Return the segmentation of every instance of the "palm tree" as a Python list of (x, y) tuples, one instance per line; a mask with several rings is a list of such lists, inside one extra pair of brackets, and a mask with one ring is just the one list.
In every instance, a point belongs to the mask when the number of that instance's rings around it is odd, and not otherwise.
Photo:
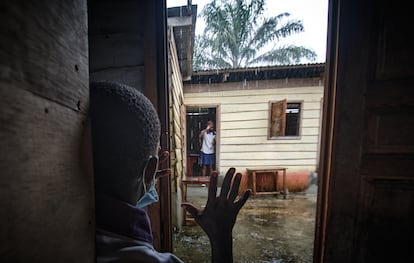
[[(296, 33), (304, 32), (302, 21), (289, 19), (290, 13), (283, 13), (273, 17), (267, 18), (264, 17), (265, 0), (213, 0), (202, 9), (201, 15), (205, 20), (206, 26), (202, 35), (196, 37), (195, 42), (194, 69), (229, 68), (238, 68), (252, 66), (267, 63), (267, 65), (297, 64), (303, 60), (316, 61), (316, 54), (313, 50), (300, 46), (290, 45), (278, 46), (277, 42), (282, 39)], [(270, 51), (263, 51), (266, 46), (271, 42), (275, 43)]]

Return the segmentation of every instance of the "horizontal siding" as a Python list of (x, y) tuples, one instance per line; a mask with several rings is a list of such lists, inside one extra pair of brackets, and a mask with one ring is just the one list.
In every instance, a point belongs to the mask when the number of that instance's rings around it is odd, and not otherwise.
[[(220, 172), (224, 173), (230, 167), (236, 167), (239, 172), (245, 172), (245, 168), (281, 166), (287, 167), (289, 171), (311, 171), (315, 170), (318, 157), (319, 138), (321, 109), (321, 99), (323, 95), (323, 86), (311, 86), (282, 88), (279, 83), (278, 88), (270, 89), (271, 81), (262, 81), (267, 88), (254, 90), (236, 90), (213, 92), (213, 85), (208, 92), (197, 92), (197, 85), (192, 84), (193, 93), (184, 93), (184, 105), (208, 105), (212, 103), (220, 105), (220, 112), (218, 112), (218, 148)], [(286, 138), (268, 139), (269, 102), (283, 100), (302, 102), (301, 123), (300, 137)], [(206, 85), (200, 85), (206, 91)], [(261, 85), (259, 80), (257, 86)]]
[(251, 136), (247, 137), (236, 137), (224, 138), (222, 140), (220, 136), (220, 146), (223, 147), (226, 145), (242, 145), (263, 144), (276, 144), (280, 141), (283, 141), (285, 143), (295, 144), (308, 143), (317, 143), (318, 137), (317, 135), (311, 136), (313, 135), (308, 135), (310, 136), (302, 136), (297, 139), (298, 138), (288, 138), (272, 139), (268, 140), (267, 137), (257, 137)]
[(282, 159), (271, 159), (261, 160), (246, 158), (248, 159), (232, 159), (220, 160), (222, 165), (227, 166), (242, 167), (240, 166), (251, 167), (273, 166), (279, 166), (288, 167), (291, 165), (293, 166), (298, 165), (298, 166), (302, 165), (306, 166), (307, 165), (315, 165), (315, 159), (310, 158), (308, 159), (288, 159), (290, 160)]
[[(247, 102), (242, 104), (238, 104), (224, 105), (225, 107), (221, 109), (222, 114), (223, 113), (237, 113), (241, 111), (248, 112), (262, 110), (262, 111), (266, 111), (269, 109), (269, 105), (266, 103), (261, 102), (257, 103), (253, 103)], [(307, 101), (303, 103), (303, 107), (307, 109), (308, 110), (319, 110), (320, 108), (320, 101), (318, 98), (317, 100), (311, 101)]]
[(273, 163), (269, 165), (265, 165), (262, 163), (248, 163), (248, 166), (244, 161), (241, 163), (236, 163), (232, 162), (229, 166), (228, 163), (224, 163), (220, 165), (220, 170), (223, 175), (228, 169), (232, 167), (236, 168), (236, 172), (245, 173), (247, 172), (246, 169), (257, 167), (266, 168), (272, 168), (278, 166), (287, 168), (287, 176), (288, 174), (288, 177), (290, 172), (305, 171), (310, 171), (314, 170), (315, 164), (303, 165), (295, 165), (291, 164), (287, 165), (286, 164), (280, 165)]
[(228, 153), (233, 153), (237, 152), (238, 153), (242, 152), (245, 153), (254, 154), (264, 152), (276, 152), (280, 153), (287, 152), (315, 152), (315, 143), (302, 143), (298, 144), (278, 142), (278, 143), (261, 144), (245, 145), (227, 145), (221, 148), (221, 154)]
[[(230, 121), (222, 123), (221, 124), (220, 131), (230, 130), (232, 133), (236, 129), (242, 130), (245, 129), (263, 129), (267, 131), (268, 126), (267, 119), (264, 119), (260, 120), (252, 120), (234, 121)], [(319, 118), (315, 118), (311, 119), (302, 119), (302, 128), (307, 127), (319, 127)], [(225, 114), (221, 114), (221, 116), (223, 115)]]
[(170, 138), (170, 156), (171, 176), (170, 174), (172, 191), (177, 192), (181, 179), (183, 176), (183, 171), (185, 168), (183, 154), (183, 138), (184, 131), (182, 117), (183, 92), (182, 81), (179, 66), (176, 48), (173, 40), (168, 43), (170, 48), (169, 52), (170, 58), (169, 63), (170, 70), (169, 74), (170, 86), (169, 90), (170, 92)]
[[(256, 151), (248, 156), (248, 160), (280, 160), (303, 159), (314, 159), (317, 157), (315, 151), (307, 151), (301, 152), (303, 151), (281, 152), (277, 151), (267, 152), (260, 152)], [(246, 159), (246, 152), (237, 152), (229, 153), (221, 152), (220, 156), (220, 160), (241, 160)]]
[[(259, 137), (261, 136), (266, 138), (267, 140), (267, 129), (260, 128), (256, 128), (244, 129), (241, 128), (236, 130), (232, 129), (221, 129), (220, 132), (220, 138), (225, 139), (225, 138), (238, 137)], [(318, 135), (319, 133), (319, 127), (303, 127), (302, 125), (302, 136), (314, 135)]]
[[(228, 121), (235, 121), (256, 120), (263, 120), (267, 121), (269, 109), (265, 109), (267, 110), (246, 111), (241, 114), (240, 112), (221, 112), (221, 121), (225, 122)], [(318, 109), (311, 109), (303, 108), (302, 111), (302, 119), (319, 119), (320, 114), (320, 110)]]
[(316, 164), (315, 159), (295, 159), (293, 160), (220, 160), (220, 170), (223, 175), (226, 172), (228, 168), (232, 167), (236, 168), (237, 172), (242, 172), (240, 173), (246, 172), (245, 170), (246, 168), (267, 167), (273, 167), (277, 166), (289, 168), (289, 171), (301, 171), (297, 168), (302, 168), (306, 167), (306, 170), (310, 172), (315, 168)]

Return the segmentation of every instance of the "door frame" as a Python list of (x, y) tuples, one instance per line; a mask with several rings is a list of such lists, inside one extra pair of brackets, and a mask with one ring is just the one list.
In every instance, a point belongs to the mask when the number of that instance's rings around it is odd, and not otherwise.
[(327, 219), (329, 209), (329, 197), (330, 173), (332, 165), (333, 139), (336, 94), (338, 65), (338, 51), (339, 1), (333, 0), (329, 0), (328, 7), (328, 19), (327, 42), (324, 84), (323, 106), (321, 119), (322, 123), (320, 131), (319, 165), (318, 184), (317, 202), (315, 226), (315, 232), (313, 262), (324, 262), (324, 247), (326, 235)]
[[(216, 121), (215, 122), (215, 128), (217, 133), (216, 138), (216, 154), (215, 158), (216, 164), (216, 171), (220, 174), (220, 137), (219, 138), (220, 130), (220, 104), (185, 104), (185, 111), (184, 113), (186, 117), (187, 112), (187, 108), (215, 108)], [(186, 175), (187, 175), (187, 121), (185, 117), (184, 119), (184, 133), (185, 135), (183, 151), (183, 159), (184, 159), (183, 163), (185, 166), (183, 170), (184, 170)]]

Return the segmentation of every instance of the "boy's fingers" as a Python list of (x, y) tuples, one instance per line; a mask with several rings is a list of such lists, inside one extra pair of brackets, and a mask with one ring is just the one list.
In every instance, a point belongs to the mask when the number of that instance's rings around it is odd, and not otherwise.
[(167, 161), (169, 156), (169, 152), (167, 151), (163, 151), (159, 156), (159, 163), (162, 164)]
[(218, 178), (217, 172), (213, 172), (210, 176), (210, 182), (208, 192), (208, 197), (206, 206), (208, 206), (211, 202), (216, 200), (217, 190), (217, 176)]
[(227, 172), (223, 181), (223, 182), (220, 195), (220, 199), (222, 200), (227, 199), (229, 190), (231, 185), (232, 179), (235, 172), (235, 168), (230, 168)]
[(228, 200), (231, 202), (234, 202), (238, 194), (240, 184), (242, 175), (240, 174), (242, 173), (237, 173), (234, 177), (233, 183), (231, 187), (231, 189)]
[(184, 208), (195, 218), (199, 216), (199, 210), (193, 205), (189, 203), (182, 203), (181, 206), (182, 207)]
[(242, 208), (250, 196), (251, 194), (251, 190), (249, 189), (245, 191), (242, 196), (238, 201), (234, 203), (234, 206), (238, 212), (241, 208)]
[(156, 175), (156, 179), (158, 179), (158, 178), (166, 176), (171, 174), (171, 171), (168, 167), (167, 169), (157, 170)]

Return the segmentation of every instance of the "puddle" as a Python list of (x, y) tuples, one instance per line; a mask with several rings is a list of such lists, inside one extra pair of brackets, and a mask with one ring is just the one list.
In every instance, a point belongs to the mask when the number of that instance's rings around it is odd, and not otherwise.
[[(270, 195), (250, 197), (240, 212), (233, 230), (233, 252), (234, 262), (249, 263), (255, 262), (264, 263), (312, 263), (316, 205), (316, 190), (306, 193), (291, 193), (286, 200), (279, 196)], [(211, 251), (208, 238), (198, 225), (183, 226), (182, 230), (173, 233), (173, 249), (175, 254), (187, 263), (211, 263)], [(206, 188), (197, 187), (191, 187), (188, 192), (189, 200), (199, 206), (204, 205), (207, 195)]]

